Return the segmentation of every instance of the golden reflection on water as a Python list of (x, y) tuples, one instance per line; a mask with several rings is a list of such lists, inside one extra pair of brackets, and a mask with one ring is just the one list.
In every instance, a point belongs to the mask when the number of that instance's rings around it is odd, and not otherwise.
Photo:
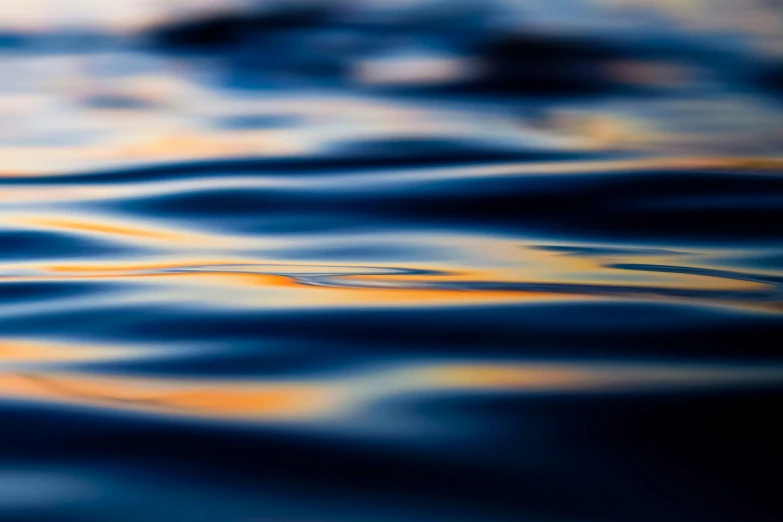
[(0, 339), (0, 365), (18, 363), (66, 362), (70, 361), (81, 362), (104, 360), (108, 358), (131, 357), (143, 351), (117, 347), (88, 347), (63, 343), (9, 339)]
[[(280, 239), (234, 236), (145, 220), (75, 214), (7, 212), (2, 225), (15, 230), (44, 230), (59, 234), (97, 237), (112, 243), (156, 248), (159, 253), (128, 258), (6, 261), (1, 264), (2, 282), (139, 282), (162, 299), (229, 307), (274, 308), (419, 306), (533, 302), (566, 300), (667, 299), (666, 290), (679, 292), (672, 299), (682, 301), (688, 292), (762, 292), (772, 289), (763, 277), (778, 271), (727, 273), (726, 251), (715, 248), (653, 248), (645, 246), (535, 241), (470, 233), (436, 234), (416, 230), (403, 238), (378, 236), (374, 239), (399, 241), (422, 252), (417, 262), (397, 265), (352, 262), (326, 263), (287, 257), (283, 249), (313, 241), (310, 237)], [(394, 364), (341, 377), (236, 380), (151, 378), (123, 375), (104, 375), (66, 366), (152, 355), (149, 350), (10, 339), (0, 342), (0, 397), (189, 417), (235, 419), (268, 422), (323, 422), (369, 409), (380, 400), (447, 393), (580, 393), (778, 383), (783, 375), (778, 368), (726, 367), (610, 363), (483, 362), (459, 361)], [(31, 200), (70, 197), (103, 197), (119, 189), (70, 187), (71, 192), (17, 190)], [(707, 303), (781, 311), (773, 299), (767, 302), (732, 301), (722, 295), (699, 294), (692, 298)], [(691, 271), (654, 271), (654, 267), (687, 267)], [(640, 271), (617, 267), (631, 261)], [(580, 164), (581, 172), (591, 171), (590, 164)], [(651, 162), (639, 162), (635, 168), (648, 168)], [(673, 168), (683, 162), (658, 162)], [(727, 160), (709, 165), (736, 165)], [(5, 196), (14, 201), (13, 191)]]
[(318, 421), (356, 413), (377, 401), (416, 394), (423, 397), (434, 393), (505, 392), (536, 392), (559, 393), (648, 390), (729, 385), (750, 385), (779, 382), (783, 374), (779, 368), (662, 365), (523, 363), (505, 361), (501, 363), (424, 363), (369, 371), (341, 378), (317, 378), (293, 381), (254, 379), (250, 381), (168, 380), (121, 376), (90, 376), (33, 372), (0, 374), (0, 395), (9, 398), (93, 406), (116, 409), (199, 417), (222, 417), (261, 421)]
[[(665, 299), (670, 291), (680, 300), (690, 293), (693, 299), (736, 306), (759, 306), (778, 309), (774, 302), (748, 303), (709, 293), (773, 291), (763, 274), (745, 270), (732, 273), (716, 262), (727, 254), (721, 249), (658, 249), (628, 245), (618, 250), (596, 244), (543, 244), (500, 237), (461, 235), (429, 236), (423, 232), (410, 237), (404, 242), (421, 250), (427, 244), (434, 255), (447, 256), (436, 261), (411, 263), (403, 266), (350, 263), (328, 264), (286, 257), (278, 248), (287, 245), (296, 251), (297, 241), (215, 236), (198, 231), (111, 220), (100, 221), (77, 218), (23, 216), (11, 218), (10, 223), (68, 233), (104, 236), (116, 242), (161, 244), (171, 254), (147, 258), (138, 256), (132, 261), (67, 261), (3, 263), (4, 281), (108, 281), (154, 284), (160, 296), (178, 300), (208, 301), (212, 306), (246, 307), (401, 306), (416, 304), (455, 305), (477, 303), (504, 303), (572, 299), (648, 298)], [(251, 257), (241, 254), (241, 246), (260, 248), (260, 255)], [(194, 246), (222, 257), (205, 258), (192, 251)], [(239, 249), (231, 256), (231, 247)]]
[(40, 213), (33, 215), (8, 213), (7, 217), (3, 220), (6, 224), (19, 226), (29, 229), (39, 229), (61, 233), (99, 236), (114, 242), (149, 243), (157, 247), (181, 248), (199, 246), (208, 246), (215, 249), (239, 243), (229, 235), (218, 235), (178, 228), (168, 227), (138, 219), (131, 221), (103, 216), (93, 216), (81, 215), (77, 218)]
[[(100, 42), (103, 29), (128, 33), (167, 17), (188, 21), (186, 5), (200, 4), (215, 16), (229, 6), (270, 3), (246, 0), (26, 0), (0, 7), (0, 84), (0, 405), (8, 424), (0, 470), (0, 516), (145, 517), (123, 511), (130, 501), (142, 498), (147, 519), (207, 520), (270, 519), (347, 519), (421, 520), (546, 518), (621, 519), (648, 500), (640, 484), (663, 485), (650, 453), (662, 449), (697, 468), (713, 459), (708, 450), (690, 459), (691, 442), (710, 439), (716, 427), (762, 418), (742, 414), (745, 391), (763, 409), (765, 392), (783, 385), (783, 368), (764, 336), (778, 331), (783, 273), (773, 220), (783, 162), (780, 88), (759, 86), (766, 58), (783, 55), (782, 21), (756, 0), (710, 11), (709, 0), (597, 0), (565, 11), (555, 2), (524, 2), (518, 20), (484, 20), (484, 3), (471, 1), (443, 17), (428, 8), (398, 20), (392, 10), (365, 25), (362, 13), (374, 0), (311, 23), (307, 0), (301, 21), (257, 39), (248, 36), (265, 18), (237, 22), (239, 45), (202, 53), (168, 53), (133, 38)], [(515, 49), (531, 28), (532, 42), (568, 71), (536, 71), (540, 57)], [(672, 483), (673, 496), (660, 495), (663, 511), (695, 512)], [(701, 41), (695, 30), (757, 33), (733, 53), (738, 34)], [(574, 95), (526, 96), (562, 81)], [(75, 25), (58, 26), (59, 3), (73, 5)], [(59, 500), (52, 497), (40, 468), (57, 471)], [(41, 31), (14, 49), (14, 26)], [(323, 434), (349, 437), (357, 446), (324, 444)], [(598, 490), (619, 492), (611, 506), (593, 498)], [(207, 41), (234, 24), (216, 19)], [(511, 96), (491, 94), (496, 74)], [(621, 483), (632, 467), (640, 480), (629, 489)], [(746, 54), (745, 46), (766, 49), (764, 58)], [(70, 495), (83, 476), (90, 489)], [(519, 72), (503, 66), (520, 54)], [(646, 428), (663, 423), (663, 440)], [(414, 33), (400, 37), (409, 21), (416, 20)], [(671, 21), (695, 31), (680, 35)], [(468, 495), (449, 495), (455, 484)]]
[[(384, 186), (449, 180), (550, 175), (564, 178), (596, 174), (633, 176), (637, 173), (699, 170), (759, 173), (780, 171), (783, 159), (770, 153), (743, 156), (720, 148), (722, 138), (685, 131), (608, 108), (546, 108), (536, 122), (491, 114), (345, 96), (246, 97), (218, 94), (169, 75), (138, 76), (121, 82), (93, 85), (77, 75), (73, 78), (51, 78), (53, 95), (71, 103), (68, 125), (88, 124), (88, 139), (56, 147), (41, 140), (19, 145), (13, 124), (0, 135), (0, 175), (11, 181), (0, 194), (4, 208), (0, 227), (17, 232), (45, 232), (59, 237), (96, 239), (110, 245), (130, 247), (134, 254), (14, 260), (0, 262), (0, 283), (128, 283), (125, 287), (162, 301), (206, 308), (273, 310), (520, 304), (569, 301), (667, 300), (781, 312), (776, 300), (731, 298), (733, 294), (773, 292), (774, 286), (761, 275), (745, 268), (732, 275), (721, 248), (656, 248), (624, 242), (620, 245), (515, 238), (456, 229), (446, 232), (413, 227), (396, 235), (347, 231), (350, 245), (397, 243), (406, 254), (398, 263), (363, 260), (360, 253), (350, 260), (295, 254), (315, 245), (328, 246), (346, 241), (344, 236), (236, 235), (218, 222), (187, 226), (151, 216), (132, 218), (77, 210), (80, 203), (185, 194), (228, 188), (361, 191), (367, 185), (379, 192)], [(782, 380), (779, 368), (698, 365), (454, 360), (391, 363), (343, 375), (290, 378), (152, 378), (129, 374), (108, 375), (92, 364), (134, 357), (155, 357), (154, 350), (8, 338), (0, 342), (0, 397), (178, 416), (280, 422), (326, 421), (370, 410), (386, 399), (477, 393), (580, 393), (758, 384)], [(307, 157), (327, 146), (365, 139), (418, 138), (500, 140), (508, 146), (562, 153), (596, 153), (593, 159), (501, 162), (482, 165), (421, 166), (413, 169), (388, 168), (381, 162), (364, 172), (288, 176), (263, 171), (248, 176), (125, 180), (117, 185), (67, 176), (106, 168), (242, 157)], [(618, 62), (610, 65), (614, 76), (627, 83), (680, 85), (693, 82), (693, 71), (664, 64)], [(26, 118), (27, 112), (49, 115), (51, 100), (43, 96), (5, 100), (0, 116)], [(288, 117), (296, 121), (266, 128), (222, 128), (214, 122), (236, 116)], [(115, 95), (141, 104), (131, 109), (88, 107), (90, 98)], [(666, 153), (654, 157), (598, 155), (619, 151)], [(723, 99), (688, 112), (698, 116), (722, 107)]]
[(183, 239), (182, 235), (173, 233), (169, 233), (158, 230), (153, 230), (132, 226), (113, 225), (105, 223), (100, 223), (67, 219), (33, 217), (20, 220), (22, 224), (68, 232), (82, 232), (100, 234), (106, 234), (112, 236), (128, 236), (132, 238), (138, 238), (154, 240), (171, 240), (178, 241)]
[(0, 375), (0, 392), (5, 396), (44, 401), (99, 405), (114, 408), (153, 411), (162, 411), (187, 415), (247, 417), (261, 419), (279, 419), (314, 416), (325, 410), (328, 403), (328, 390), (300, 385), (260, 385), (244, 387), (233, 383), (198, 383), (185, 386), (170, 382), (147, 381), (140, 379), (60, 376), (54, 375), (25, 373)]

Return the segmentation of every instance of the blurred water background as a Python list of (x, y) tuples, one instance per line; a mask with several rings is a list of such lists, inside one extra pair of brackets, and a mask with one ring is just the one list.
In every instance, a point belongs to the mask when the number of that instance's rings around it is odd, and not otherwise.
[(668, 522), (781, 520), (775, 476), (779, 470), (783, 253), (783, 4), (776, 0), (222, 0), (27, 0), (0, 4), (0, 516), (2, 522)]

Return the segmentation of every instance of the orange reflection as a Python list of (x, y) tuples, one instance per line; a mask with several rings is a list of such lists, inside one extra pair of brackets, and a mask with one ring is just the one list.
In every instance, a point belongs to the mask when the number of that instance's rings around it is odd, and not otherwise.
[(463, 393), (490, 391), (503, 393), (532, 392), (576, 392), (587, 391), (614, 392), (667, 390), (675, 388), (712, 387), (743, 385), (780, 385), (783, 381), (783, 370), (777, 366), (757, 367), (728, 366), (582, 363), (451, 362), (423, 364), (394, 365), (345, 376), (320, 379), (283, 381), (258, 379), (248, 382), (209, 380), (150, 379), (127, 377), (105, 377), (32, 373), (0, 373), (0, 396), (183, 416), (233, 418), (266, 421), (312, 421), (350, 415), (365, 411), (379, 400), (417, 393), (428, 394), (434, 392)]
[(113, 347), (90, 347), (78, 345), (37, 341), (2, 339), (0, 343), (0, 363), (17, 363), (66, 361), (82, 361), (103, 359), (132, 355), (130, 350)]
[(428, 369), (422, 372), (421, 376), (433, 385), (466, 389), (528, 389), (532, 390), (541, 389), (570, 389), (586, 385), (590, 382), (589, 373), (576, 368), (549, 366), (518, 366), (480, 365), (445, 365)]
[(150, 223), (137, 221), (130, 223), (106, 217), (92, 219), (86, 216), (80, 219), (57, 216), (39, 216), (18, 215), (7, 218), (8, 222), (18, 225), (47, 229), (62, 232), (81, 233), (111, 236), (112, 240), (151, 241), (171, 247), (196, 245), (206, 247), (219, 247), (241, 243), (242, 239), (229, 236), (216, 236), (208, 234), (183, 230), (174, 230)]
[(307, 145), (297, 139), (293, 133), (279, 130), (252, 130), (250, 131), (203, 131), (198, 134), (173, 134), (146, 141), (131, 144), (112, 150), (110, 155), (122, 159), (150, 159), (203, 158), (223, 158), (235, 156), (292, 154), (303, 152)]
[(0, 374), (0, 394), (38, 400), (107, 406), (133, 410), (162, 411), (175, 414), (217, 416), (235, 416), (265, 419), (278, 419), (316, 416), (329, 406), (330, 398), (329, 390), (313, 386), (291, 384), (259, 383), (244, 385), (233, 383), (188, 383), (147, 381), (142, 379), (63, 376), (39, 374)]
[(783, 383), (783, 370), (779, 367), (754, 368), (697, 366), (642, 364), (636, 365), (622, 364), (531, 363), (523, 364), (511, 362), (507, 364), (447, 364), (413, 369), (411, 373), (427, 387), (460, 390), (533, 391), (548, 391), (557, 392), (586, 390), (605, 391), (628, 391), (636, 389), (658, 389), (746, 384)]
[(190, 262), (185, 261), (175, 262), (124, 263), (110, 263), (106, 262), (102, 263), (67, 265), (54, 265), (45, 267), (46, 271), (54, 273), (78, 273), (83, 274), (88, 277), (92, 274), (113, 274), (118, 276), (127, 275), (139, 272), (151, 272), (163, 270), (194, 268), (202, 266), (215, 266), (236, 264), (236, 261), (230, 260), (202, 260)]
[[(144, 281), (165, 286), (173, 299), (208, 299), (211, 305), (279, 307), (451, 305), (492, 302), (522, 302), (536, 300), (635, 298), (667, 299), (667, 291), (674, 290), (680, 300), (683, 292), (740, 291), (771, 291), (770, 285), (754, 279), (752, 271), (731, 276), (730, 270), (711, 271), (713, 258), (723, 256), (722, 251), (671, 251), (629, 246), (622, 249), (603, 248), (599, 245), (527, 245), (510, 240), (465, 237), (448, 239), (465, 252), (455, 255), (464, 261), (448, 266), (415, 266), (402, 268), (352, 265), (289, 264), (271, 259), (226, 258), (220, 259), (183, 258), (178, 260), (165, 258), (129, 263), (102, 262), (46, 265), (34, 264), (7, 265), (6, 270), (38, 274), (13, 276), (17, 281), (102, 279)], [(100, 232), (136, 235), (145, 232), (98, 226)], [(731, 303), (731, 295), (722, 298), (696, 293), (693, 298)], [(63, 223), (58, 220), (47, 224), (92, 229), (92, 223)], [(773, 311), (780, 308), (773, 302), (758, 301)], [(634, 262), (627, 268), (617, 268), (630, 260)], [(214, 287), (228, 292), (213, 292)], [(739, 302), (734, 306), (749, 306)], [(681, 272), (678, 266), (688, 267)]]
[(63, 229), (84, 232), (90, 232), (102, 234), (116, 235), (138, 237), (150, 239), (176, 240), (181, 238), (175, 234), (129, 226), (112, 225), (87, 221), (78, 221), (69, 219), (47, 218), (24, 218), (26, 224), (48, 228)]

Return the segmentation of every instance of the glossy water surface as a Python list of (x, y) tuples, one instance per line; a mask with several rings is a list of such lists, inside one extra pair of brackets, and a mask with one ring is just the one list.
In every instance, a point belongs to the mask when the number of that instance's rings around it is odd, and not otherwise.
[(3, 53), (0, 149), (0, 521), (190, 522), (613, 521), (774, 521), (774, 480), (780, 432), (775, 426), (783, 367), (780, 355), (783, 271), (783, 170), (778, 158), (782, 111), (773, 97), (705, 80), (671, 92), (582, 98), (423, 97), (266, 77), (236, 78), (237, 69), (216, 58), (177, 57), (115, 48), (97, 53)]

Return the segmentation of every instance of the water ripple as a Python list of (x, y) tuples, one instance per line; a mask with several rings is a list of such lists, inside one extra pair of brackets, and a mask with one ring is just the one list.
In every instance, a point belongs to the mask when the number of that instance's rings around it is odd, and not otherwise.
[[(748, 462), (769, 462), (779, 442), (771, 422), (783, 384), (779, 339), (783, 329), (783, 161), (774, 150), (780, 108), (761, 95), (751, 101), (706, 80), (691, 87), (710, 91), (704, 107), (659, 75), (667, 64), (656, 64), (657, 94), (635, 89), (583, 99), (482, 98), (482, 82), (474, 95), (444, 86), (442, 99), (423, 92), (273, 85), (282, 78), (255, 78), (267, 88), (234, 85), (234, 61), (261, 59), (237, 52), (203, 61), (206, 78), (196, 74), (198, 56), (171, 58), (145, 54), (0, 56), (0, 66), (28, 71), (0, 79), (0, 160), (0, 520), (228, 522), (268, 521), (625, 521), (766, 520), (752, 512), (759, 474)], [(94, 82), (63, 87), (44, 72), (71, 58)], [(599, 69), (609, 83), (652, 77), (643, 60)], [(389, 76), (372, 59), (359, 70), (371, 84)], [(715, 99), (735, 109), (736, 128), (713, 113)], [(129, 67), (118, 85), (106, 69)], [(609, 60), (565, 46), (556, 51)], [(513, 81), (529, 90), (524, 74)]]

